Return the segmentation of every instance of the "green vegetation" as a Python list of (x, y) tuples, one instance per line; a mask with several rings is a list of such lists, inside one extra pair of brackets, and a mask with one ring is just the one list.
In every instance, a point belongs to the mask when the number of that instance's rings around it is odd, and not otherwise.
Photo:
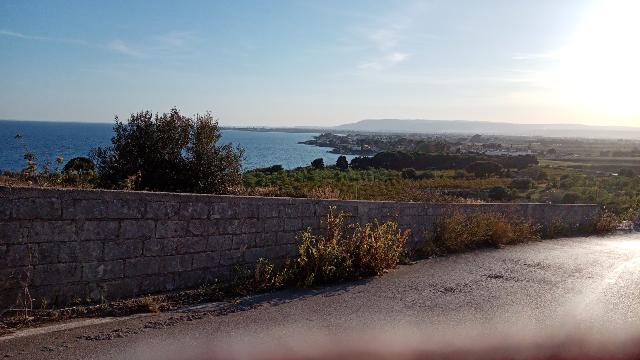
[(127, 122), (120, 122), (117, 117), (111, 147), (94, 149), (92, 157), (96, 160), (99, 187), (122, 189), (203, 193), (226, 193), (241, 182), (241, 160), (244, 152), (229, 145), (217, 145), (220, 135), (217, 121), (208, 113), (191, 118), (180, 114), (175, 108), (168, 113), (153, 115), (149, 110), (131, 115)]
[(432, 242), (427, 242), (423, 250), (427, 255), (452, 253), (471, 250), (482, 247), (497, 247), (536, 240), (540, 239), (540, 228), (534, 224), (502, 214), (494, 213), (488, 213), (466, 214), (462, 212), (455, 212), (442, 218), (438, 225)]
[[(372, 200), (440, 202), (471, 202), (478, 201), (482, 192), (494, 186), (509, 184), (510, 179), (488, 178), (477, 179), (470, 176), (455, 179), (455, 174), (450, 171), (431, 171), (415, 172), (415, 178), (406, 178), (414, 175), (410, 169), (404, 172), (393, 170), (378, 169), (358, 170), (340, 170), (335, 167), (328, 167), (321, 169), (316, 169), (312, 167), (305, 167), (279, 172), (250, 171), (243, 174), (244, 194), (258, 195), (324, 198)], [(475, 194), (474, 198), (464, 198), (456, 194), (462, 190)]]

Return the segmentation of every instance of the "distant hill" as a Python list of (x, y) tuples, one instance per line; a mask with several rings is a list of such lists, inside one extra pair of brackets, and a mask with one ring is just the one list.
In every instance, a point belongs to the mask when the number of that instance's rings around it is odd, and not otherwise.
[(497, 122), (458, 120), (412, 120), (390, 119), (367, 119), (334, 127), (334, 129), (344, 131), (379, 132), (420, 133), (462, 133), (467, 134), (471, 133), (502, 135), (543, 136), (554, 137), (615, 138), (640, 139), (640, 127), (591, 126), (576, 124), (521, 124)]

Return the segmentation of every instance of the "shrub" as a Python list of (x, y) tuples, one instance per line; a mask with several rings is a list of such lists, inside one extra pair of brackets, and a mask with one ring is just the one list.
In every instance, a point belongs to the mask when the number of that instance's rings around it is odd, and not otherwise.
[(469, 165), (465, 170), (470, 173), (474, 174), (477, 177), (487, 177), (496, 175), (500, 175), (503, 171), (503, 167), (499, 164), (495, 162), (491, 161), (478, 161)]
[(568, 192), (564, 194), (561, 200), (561, 203), (564, 204), (575, 204), (579, 199), (580, 198), (578, 194), (574, 192)]
[(315, 235), (309, 229), (300, 234), (299, 256), (294, 263), (295, 269), (291, 272), (294, 279), (299, 285), (310, 286), (315, 284), (355, 278), (362, 276), (378, 275), (387, 269), (394, 268), (399, 262), (403, 256), (406, 239), (409, 235), (409, 231), (400, 231), (396, 222), (389, 221), (369, 223), (363, 226), (358, 224), (346, 224), (348, 214), (343, 212), (335, 213), (335, 208), (330, 208), (326, 221), (326, 231), (320, 235)]
[(349, 166), (346, 156), (339, 156), (336, 162), (336, 167), (341, 170), (347, 170)]
[(311, 166), (315, 169), (322, 169), (325, 167), (324, 162), (325, 161), (321, 158), (316, 158), (318, 159), (314, 159), (311, 163)]
[(486, 213), (466, 214), (462, 212), (454, 212), (448, 216), (443, 217), (437, 227), (433, 243), (427, 245), (427, 253), (442, 253), (459, 252), (487, 246), (500, 247), (506, 245), (525, 242), (540, 239), (539, 227), (533, 224), (498, 213)]
[(65, 173), (75, 173), (80, 175), (87, 174), (95, 172), (96, 168), (95, 164), (89, 158), (83, 157), (75, 157), (68, 161), (65, 165), (62, 172)]
[(279, 165), (273, 165), (268, 167), (262, 168), (258, 168), (251, 170), (254, 172), (264, 173), (271, 174), (280, 172), (284, 171), (284, 170), (283, 166), (278, 164)]
[[(430, 171), (425, 171), (419, 175), (418, 178), (421, 179), (434, 179), (435, 177), (435, 175)], [(464, 178), (464, 173), (463, 176)]]
[(413, 168), (406, 168), (402, 170), (401, 175), (403, 179), (414, 179), (417, 177), (417, 173), (415, 169)]
[(109, 188), (127, 188), (139, 190), (208, 193), (226, 193), (232, 187), (241, 184), (241, 161), (244, 151), (229, 144), (217, 145), (221, 137), (217, 121), (208, 113), (191, 118), (182, 115), (174, 107), (170, 112), (155, 116), (149, 111), (132, 114), (126, 122), (119, 121), (117, 117), (112, 140), (112, 146), (93, 150), (101, 186)]
[(609, 211), (602, 211), (599, 215), (594, 221), (594, 229), (595, 233), (600, 234), (610, 233), (617, 230), (621, 222), (619, 218), (613, 213)]
[(502, 201), (507, 200), (510, 196), (510, 194), (507, 188), (503, 186), (493, 186), (489, 191), (488, 195), (491, 200), (498, 201)]
[(533, 181), (529, 178), (515, 178), (517, 179), (513, 179), (510, 185), (510, 187), (516, 189), (520, 191), (526, 191), (532, 188), (533, 184)]

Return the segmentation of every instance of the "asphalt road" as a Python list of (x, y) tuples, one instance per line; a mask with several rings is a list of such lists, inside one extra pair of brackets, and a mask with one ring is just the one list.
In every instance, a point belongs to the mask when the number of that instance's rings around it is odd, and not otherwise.
[(514, 349), (541, 349), (547, 346), (568, 348), (566, 341), (576, 340), (581, 350), (600, 351), (619, 349), (635, 337), (640, 335), (640, 233), (612, 236), (553, 240), (421, 261), (415, 264), (401, 267), (379, 278), (320, 289), (281, 292), (247, 298), (237, 304), (215, 304), (179, 312), (148, 315), (67, 329), (0, 340), (0, 359), (67, 359), (196, 358), (200, 355), (243, 358), (277, 358), (284, 354), (325, 354), (345, 348), (390, 351), (395, 349), (468, 350), (477, 355), (483, 350), (504, 346)]

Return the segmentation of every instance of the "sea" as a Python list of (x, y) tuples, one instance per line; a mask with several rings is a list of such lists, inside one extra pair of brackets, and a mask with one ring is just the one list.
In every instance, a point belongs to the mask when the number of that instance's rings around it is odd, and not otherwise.
[[(28, 151), (36, 155), (38, 165), (48, 160), (54, 165), (57, 156), (62, 156), (63, 163), (76, 156), (87, 156), (92, 148), (109, 146), (113, 132), (113, 124), (102, 123), (60, 122), (26, 121), (0, 120), (0, 171), (19, 171), (27, 165), (23, 155)], [(223, 129), (220, 142), (238, 145), (245, 150), (245, 158), (242, 163), (244, 171), (278, 164), (288, 169), (309, 165), (311, 161), (317, 158), (323, 158), (326, 164), (334, 164), (339, 155), (327, 152), (331, 149), (298, 143), (310, 139), (318, 133), (251, 131)], [(354, 156), (346, 156), (349, 160)]]

